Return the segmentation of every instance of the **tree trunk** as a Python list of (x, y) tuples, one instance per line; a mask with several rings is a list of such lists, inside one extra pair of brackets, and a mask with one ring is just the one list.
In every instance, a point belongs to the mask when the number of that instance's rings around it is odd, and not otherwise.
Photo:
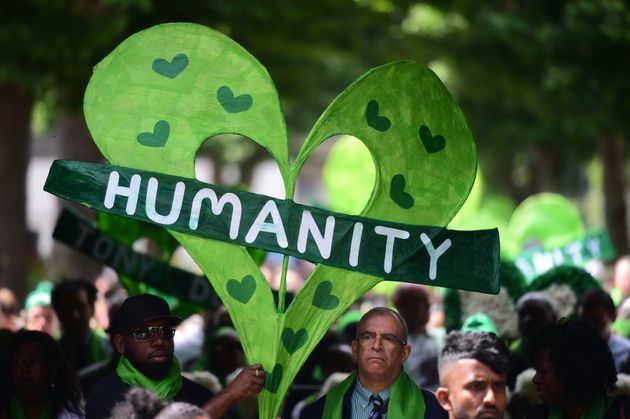
[(612, 136), (602, 136), (599, 140), (599, 150), (603, 164), (603, 173), (604, 209), (606, 226), (618, 255), (628, 254), (627, 215), (627, 209), (625, 199), (624, 160), (624, 143), (622, 137)]
[(24, 297), (26, 290), (26, 279), (29, 266), (35, 257), (33, 243), (26, 224), (26, 174), (29, 154), (30, 124), (32, 105), (32, 99), (27, 92), (12, 84), (0, 84), (0, 191), (3, 196), (2, 203), (0, 207), (0, 285), (12, 289), (20, 299)]
[(558, 182), (557, 170), (558, 160), (558, 156), (554, 149), (548, 146), (538, 146), (531, 150), (530, 168), (531, 178), (528, 192), (528, 196), (542, 192), (552, 192), (559, 193), (560, 189)]
[[(59, 158), (79, 161), (100, 163), (104, 160), (91, 137), (84, 118), (82, 114), (78, 114), (66, 112), (60, 112), (57, 118), (56, 136), (59, 140)], [(102, 271), (102, 265), (70, 248), (62, 244), (54, 243), (51, 257), (47, 263), (48, 271), (55, 276), (62, 276), (68, 278), (77, 278), (81, 277), (91, 281)], [(59, 210), (65, 206), (70, 206), (93, 219), (96, 215), (95, 211), (59, 198), (58, 202)]]

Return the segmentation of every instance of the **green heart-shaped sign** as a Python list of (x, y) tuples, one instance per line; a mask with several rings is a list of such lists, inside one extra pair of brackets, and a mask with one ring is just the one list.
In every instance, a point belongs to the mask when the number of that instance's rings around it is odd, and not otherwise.
[[(248, 137), (265, 148), (276, 162), (283, 179), (288, 200), (292, 200), (300, 168), (317, 147), (332, 136), (345, 133), (360, 139), (374, 158), (376, 176), (372, 194), (361, 214), (365, 218), (419, 226), (445, 227), (464, 203), (474, 181), (476, 166), (475, 145), (462, 113), (436, 75), (423, 65), (410, 61), (395, 62), (373, 69), (353, 83), (332, 102), (309, 133), (293, 164), (290, 163), (286, 127), (275, 87), (264, 67), (240, 46), (224, 35), (199, 25), (178, 23), (157, 26), (132, 35), (97, 65), (85, 95), (84, 110), (91, 133), (101, 152), (111, 163), (129, 168), (188, 178), (195, 178), (194, 157), (205, 139), (224, 133), (235, 133)], [(261, 363), (268, 373), (264, 390), (259, 397), (260, 418), (275, 418), (289, 385), (316, 344), (335, 321), (355, 300), (383, 278), (323, 264), (318, 265), (288, 308), (284, 310), (284, 283), (280, 290), (280, 304), (276, 306), (266, 279), (243, 246), (169, 230), (199, 265), (230, 312), (250, 363)], [(135, 138), (142, 133), (156, 121), (168, 121), (170, 137), (161, 147), (148, 146)], [(162, 70), (151, 69), (151, 65), (163, 57), (174, 57), (185, 54), (189, 63), (173, 77), (156, 77)], [(422, 235), (413, 239), (419, 243), (430, 238)], [(152, 100), (167, 93), (169, 100)], [(234, 234), (245, 235), (247, 228), (243, 227)]]
[(307, 342), (308, 336), (308, 332), (303, 328), (295, 332), (290, 328), (285, 328), (282, 333), (281, 339), (284, 346), (288, 353), (292, 354), (301, 348)]
[(170, 62), (162, 58), (158, 58), (153, 61), (152, 68), (157, 74), (173, 79), (177, 77), (188, 65), (188, 58), (185, 54), (181, 53), (174, 56), (174, 57)]
[(390, 196), (393, 201), (402, 208), (407, 209), (412, 208), (414, 204), (414, 200), (412, 196), (403, 189), (405, 189), (406, 181), (404, 176), (400, 174), (396, 174), (392, 179), (391, 184)]
[(425, 148), (428, 153), (435, 153), (440, 151), (445, 148), (446, 143), (445, 138), (440, 135), (433, 136), (430, 128), (426, 125), (422, 125), (419, 130), (419, 135), (423, 144)]
[(237, 113), (246, 111), (252, 106), (253, 100), (251, 95), (245, 94), (235, 97), (233, 92), (231, 88), (227, 86), (221, 86), (217, 91), (217, 98), (222, 107), (229, 113)]
[(160, 120), (154, 124), (153, 132), (144, 132), (138, 135), (137, 139), (140, 144), (151, 147), (163, 147), (166, 143), (170, 133), (170, 126), (167, 121)]
[(331, 294), (332, 287), (332, 283), (329, 281), (324, 281), (319, 283), (315, 291), (312, 302), (313, 306), (314, 306), (323, 310), (331, 310), (335, 308), (339, 305), (339, 298)]
[(379, 131), (385, 131), (390, 128), (391, 124), (390, 120), (388, 118), (379, 115), (379, 108), (378, 104), (376, 100), (372, 100), (368, 102), (366, 109), (366, 116), (367, 124), (371, 127)]
[(265, 377), (264, 388), (271, 393), (275, 393), (277, 392), (283, 377), (283, 366), (280, 364), (276, 364), (271, 372), (265, 370)]
[(247, 304), (256, 290), (256, 282), (253, 276), (247, 275), (240, 282), (236, 280), (232, 279), (227, 282), (227, 290), (230, 296), (243, 304)]

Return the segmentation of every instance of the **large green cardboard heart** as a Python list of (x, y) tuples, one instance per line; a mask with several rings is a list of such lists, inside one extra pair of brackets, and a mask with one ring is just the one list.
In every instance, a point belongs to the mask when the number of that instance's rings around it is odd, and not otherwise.
[[(346, 89), (329, 105), (310, 132), (294, 162), (290, 163), (285, 123), (274, 85), (264, 67), (243, 48), (222, 34), (195, 24), (178, 23), (159, 25), (131, 36), (96, 66), (85, 95), (84, 110), (92, 136), (104, 156), (112, 163), (122, 166), (191, 178), (195, 177), (195, 154), (205, 139), (224, 133), (236, 133), (248, 137), (268, 150), (283, 177), (287, 199), (292, 199), (301, 167), (315, 149), (330, 137), (344, 133), (360, 138), (374, 158), (376, 177), (372, 195), (361, 214), (365, 217), (415, 225), (446, 226), (464, 202), (473, 184), (476, 167), (476, 153), (473, 139), (461, 111), (439, 79), (427, 67), (411, 61), (394, 62), (371, 70)], [(272, 371), (269, 383), (259, 397), (259, 414), (262, 419), (275, 418), (291, 382), (319, 340), (339, 316), (360, 296), (379, 282), (381, 278), (323, 265), (318, 265), (288, 308), (284, 310), (284, 284), (280, 291), (280, 303), (277, 307), (266, 280), (243, 246), (170, 231), (199, 265), (228, 309), (240, 336), (248, 361), (261, 363), (266, 371)], [(171, 138), (163, 147), (147, 147), (135, 141), (136, 135), (158, 120), (169, 120)], [(176, 78), (156, 77), (150, 65), (156, 58), (173, 56), (185, 53), (190, 63)], [(227, 112), (215, 95), (222, 86), (250, 95), (255, 105), (243, 112)], [(406, 176), (405, 192), (414, 197), (415, 203), (411, 209), (402, 208), (390, 199), (390, 181), (397, 173)], [(246, 304), (233, 298), (228, 290), (228, 280), (253, 276), (256, 289)], [(424, 125), (449, 140), (441, 152), (429, 153), (418, 139), (418, 128)], [(291, 355), (282, 348), (281, 335), (286, 328), (308, 331), (307, 342)], [(366, 119), (366, 109), (371, 100), (378, 102), (378, 115), (387, 115), (391, 125), (384, 132), (373, 128)], [(340, 303), (327, 311), (312, 304), (316, 293), (325, 282), (332, 285), (331, 292)]]

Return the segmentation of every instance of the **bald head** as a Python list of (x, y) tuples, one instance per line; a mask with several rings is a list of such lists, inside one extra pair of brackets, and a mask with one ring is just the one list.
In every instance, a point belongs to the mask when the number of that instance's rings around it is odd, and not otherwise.
[(400, 336), (406, 344), (408, 337), (408, 330), (406, 322), (404, 318), (397, 312), (387, 307), (377, 307), (372, 309), (365, 313), (359, 322), (357, 329), (357, 337), (364, 330), (364, 326), (366, 322), (370, 319), (374, 317), (381, 316), (388, 316), (394, 318), (399, 327)]

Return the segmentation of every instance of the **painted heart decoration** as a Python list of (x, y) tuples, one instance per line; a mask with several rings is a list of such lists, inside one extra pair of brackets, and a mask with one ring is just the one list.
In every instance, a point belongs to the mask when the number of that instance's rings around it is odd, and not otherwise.
[[(349, 134), (361, 139), (374, 157), (376, 180), (371, 198), (361, 215), (369, 218), (407, 224), (445, 227), (462, 206), (473, 184), (476, 167), (475, 144), (461, 111), (441, 82), (428, 68), (411, 61), (401, 61), (375, 68), (357, 80), (333, 101), (311, 130), (293, 164), (289, 160), (286, 127), (275, 87), (265, 68), (243, 48), (227, 37), (206, 27), (187, 23), (160, 25), (135, 34), (123, 42), (96, 67), (85, 95), (84, 110), (90, 131), (101, 152), (112, 164), (190, 178), (195, 178), (194, 160), (198, 149), (206, 139), (224, 133), (237, 133), (249, 138), (267, 149), (278, 166), (283, 178), (287, 199), (292, 199), (300, 169), (315, 148), (335, 134)], [(199, 265), (229, 310), (243, 344), (248, 361), (262, 363), (269, 377), (259, 400), (260, 418), (275, 418), (290, 383), (321, 337), (350, 304), (381, 280), (377, 277), (319, 264), (285, 312), (277, 307), (265, 278), (244, 247), (228, 243), (171, 231)]]

